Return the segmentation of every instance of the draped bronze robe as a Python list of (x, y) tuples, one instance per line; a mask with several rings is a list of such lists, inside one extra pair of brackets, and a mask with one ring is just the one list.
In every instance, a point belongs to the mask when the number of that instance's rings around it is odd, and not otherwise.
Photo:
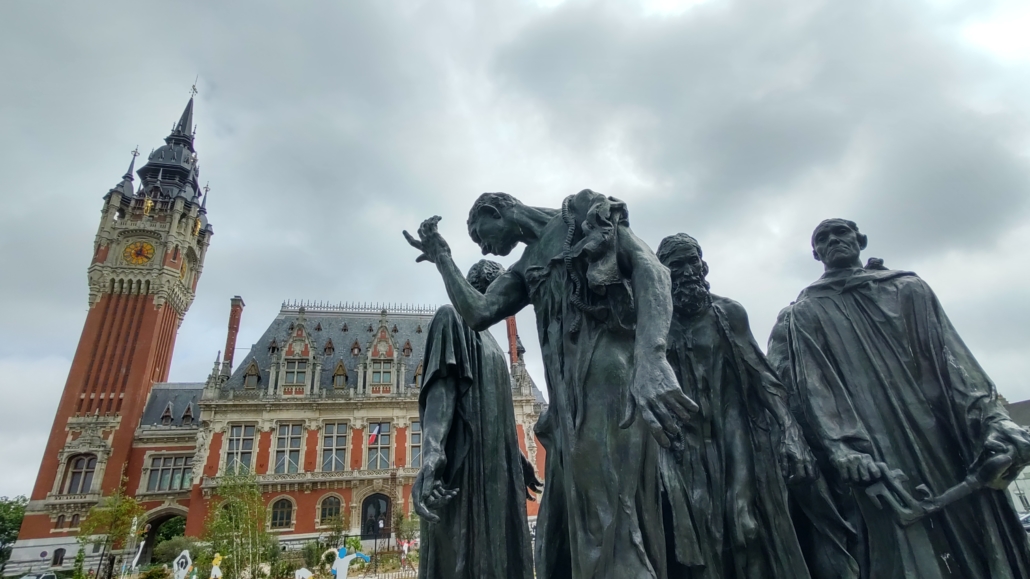
[[(990, 424), (1008, 419), (992, 383), (958, 335), (929, 286), (912, 272), (888, 270), (876, 271), (857, 269), (829, 272), (806, 289), (782, 316), (786, 331), (776, 332), (785, 343), (772, 343), (770, 347), (787, 353), (785, 372), (791, 373), (814, 442), (828, 455), (843, 447), (867, 454), (908, 475), (910, 485), (926, 484), (935, 496), (963, 480), (978, 455)], [(1030, 548), (1006, 491), (982, 490), (909, 527), (898, 526), (890, 510), (879, 510), (861, 490), (853, 490), (865, 541), (863, 552), (857, 554), (863, 577), (874, 579), (1012, 579), (1030, 577)]]
[(531, 547), (526, 508), (526, 489), (517, 437), (510, 380), (505, 354), (488, 331), (476, 332), (469, 327), (451, 305), (440, 308), (429, 325), (424, 358), (424, 381), (420, 394), (420, 416), (424, 417), (427, 395), (435, 388), (458, 387), (452, 424), (444, 445), (447, 462), (443, 482), (446, 488), (459, 488), (457, 496), (438, 510), (440, 522), (421, 521), (419, 579), (531, 579), (533, 575)]

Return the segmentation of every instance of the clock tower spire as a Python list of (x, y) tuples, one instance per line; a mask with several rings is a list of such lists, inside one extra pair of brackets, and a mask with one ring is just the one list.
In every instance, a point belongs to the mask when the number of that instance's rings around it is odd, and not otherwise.
[(88, 314), (71, 366), (21, 532), (20, 539), (52, 537), (57, 513), (84, 511), (118, 487), (152, 383), (167, 381), (178, 327), (193, 300), (213, 232), (198, 183), (199, 169), (194, 143), (193, 111), (194, 101), (192, 97), (163, 145), (152, 152), (138, 172), (139, 186), (134, 189), (135, 150), (128, 171), (104, 196), (92, 260), (88, 268)]

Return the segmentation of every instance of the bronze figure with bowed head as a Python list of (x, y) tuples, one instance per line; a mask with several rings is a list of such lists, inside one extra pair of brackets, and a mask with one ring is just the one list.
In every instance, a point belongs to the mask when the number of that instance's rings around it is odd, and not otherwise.
[(536, 427), (547, 454), (545, 469), (546, 488), (538, 517), (536, 541), (538, 579), (666, 578), (670, 558), (664, 526), (667, 506), (661, 499), (658, 458), (658, 446), (682, 445), (682, 427), (697, 407), (682, 391), (664, 353), (672, 310), (669, 274), (649, 248), (631, 232), (625, 203), (589, 190), (565, 198), (561, 209), (531, 207), (504, 193), (483, 193), (469, 212), (468, 232), (485, 254), (508, 255), (520, 242), (526, 246), (519, 260), (481, 293), (467, 283), (452, 259), (448, 245), (437, 230), (438, 216), (421, 223), (417, 240), (405, 232), (408, 242), (422, 253), (417, 260), (435, 262), (455, 309), (474, 330), (482, 330), (529, 305), (534, 306), (549, 395), (549, 408)]
[[(423, 365), (424, 377), (419, 396), (420, 419), (423, 431), (423, 463), (412, 489), (413, 506), (421, 518), (419, 574), (420, 579), (533, 579), (533, 569), (530, 537), (527, 520), (526, 499), (541, 488), (531, 465), (519, 450), (511, 386), (505, 353), (488, 331), (477, 332), (468, 326), (451, 305), (439, 308), (428, 327)], [(483, 259), (471, 267), (467, 281), (481, 293), (504, 271), (500, 264)]]

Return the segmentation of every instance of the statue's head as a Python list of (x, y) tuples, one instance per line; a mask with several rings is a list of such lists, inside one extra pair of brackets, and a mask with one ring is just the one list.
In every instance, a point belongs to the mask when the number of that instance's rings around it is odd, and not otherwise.
[(823, 220), (814, 230), (811, 240), (814, 258), (823, 263), (826, 270), (861, 267), (860, 254), (862, 250), (866, 248), (868, 240), (866, 235), (860, 233), (857, 224), (853, 221), (837, 218)]
[(475, 202), (470, 210), (467, 222), (469, 234), (473, 241), (479, 245), (483, 254), (508, 255), (517, 245), (521, 240), (521, 228), (515, 220), (512, 211), (522, 203), (507, 193), (497, 193), (483, 193)]
[(707, 263), (702, 259), (702, 250), (696, 239), (686, 233), (678, 233), (662, 239), (657, 250), (657, 255), (660, 262), (670, 269), (672, 284), (672, 295), (674, 308), (681, 314), (691, 315), (698, 312), (710, 303), (709, 284), (705, 279), (709, 271)]
[(475, 263), (470, 269), (467, 275), (467, 281), (477, 290), (481, 293), (485, 293), (486, 290), (494, 280), (504, 272), (503, 266), (496, 262), (484, 259)]

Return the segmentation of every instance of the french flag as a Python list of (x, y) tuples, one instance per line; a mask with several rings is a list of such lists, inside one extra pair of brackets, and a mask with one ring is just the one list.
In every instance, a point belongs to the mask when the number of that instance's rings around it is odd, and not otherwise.
[(370, 434), (368, 444), (371, 445), (376, 443), (376, 440), (379, 433), (379, 424), (374, 425)]

